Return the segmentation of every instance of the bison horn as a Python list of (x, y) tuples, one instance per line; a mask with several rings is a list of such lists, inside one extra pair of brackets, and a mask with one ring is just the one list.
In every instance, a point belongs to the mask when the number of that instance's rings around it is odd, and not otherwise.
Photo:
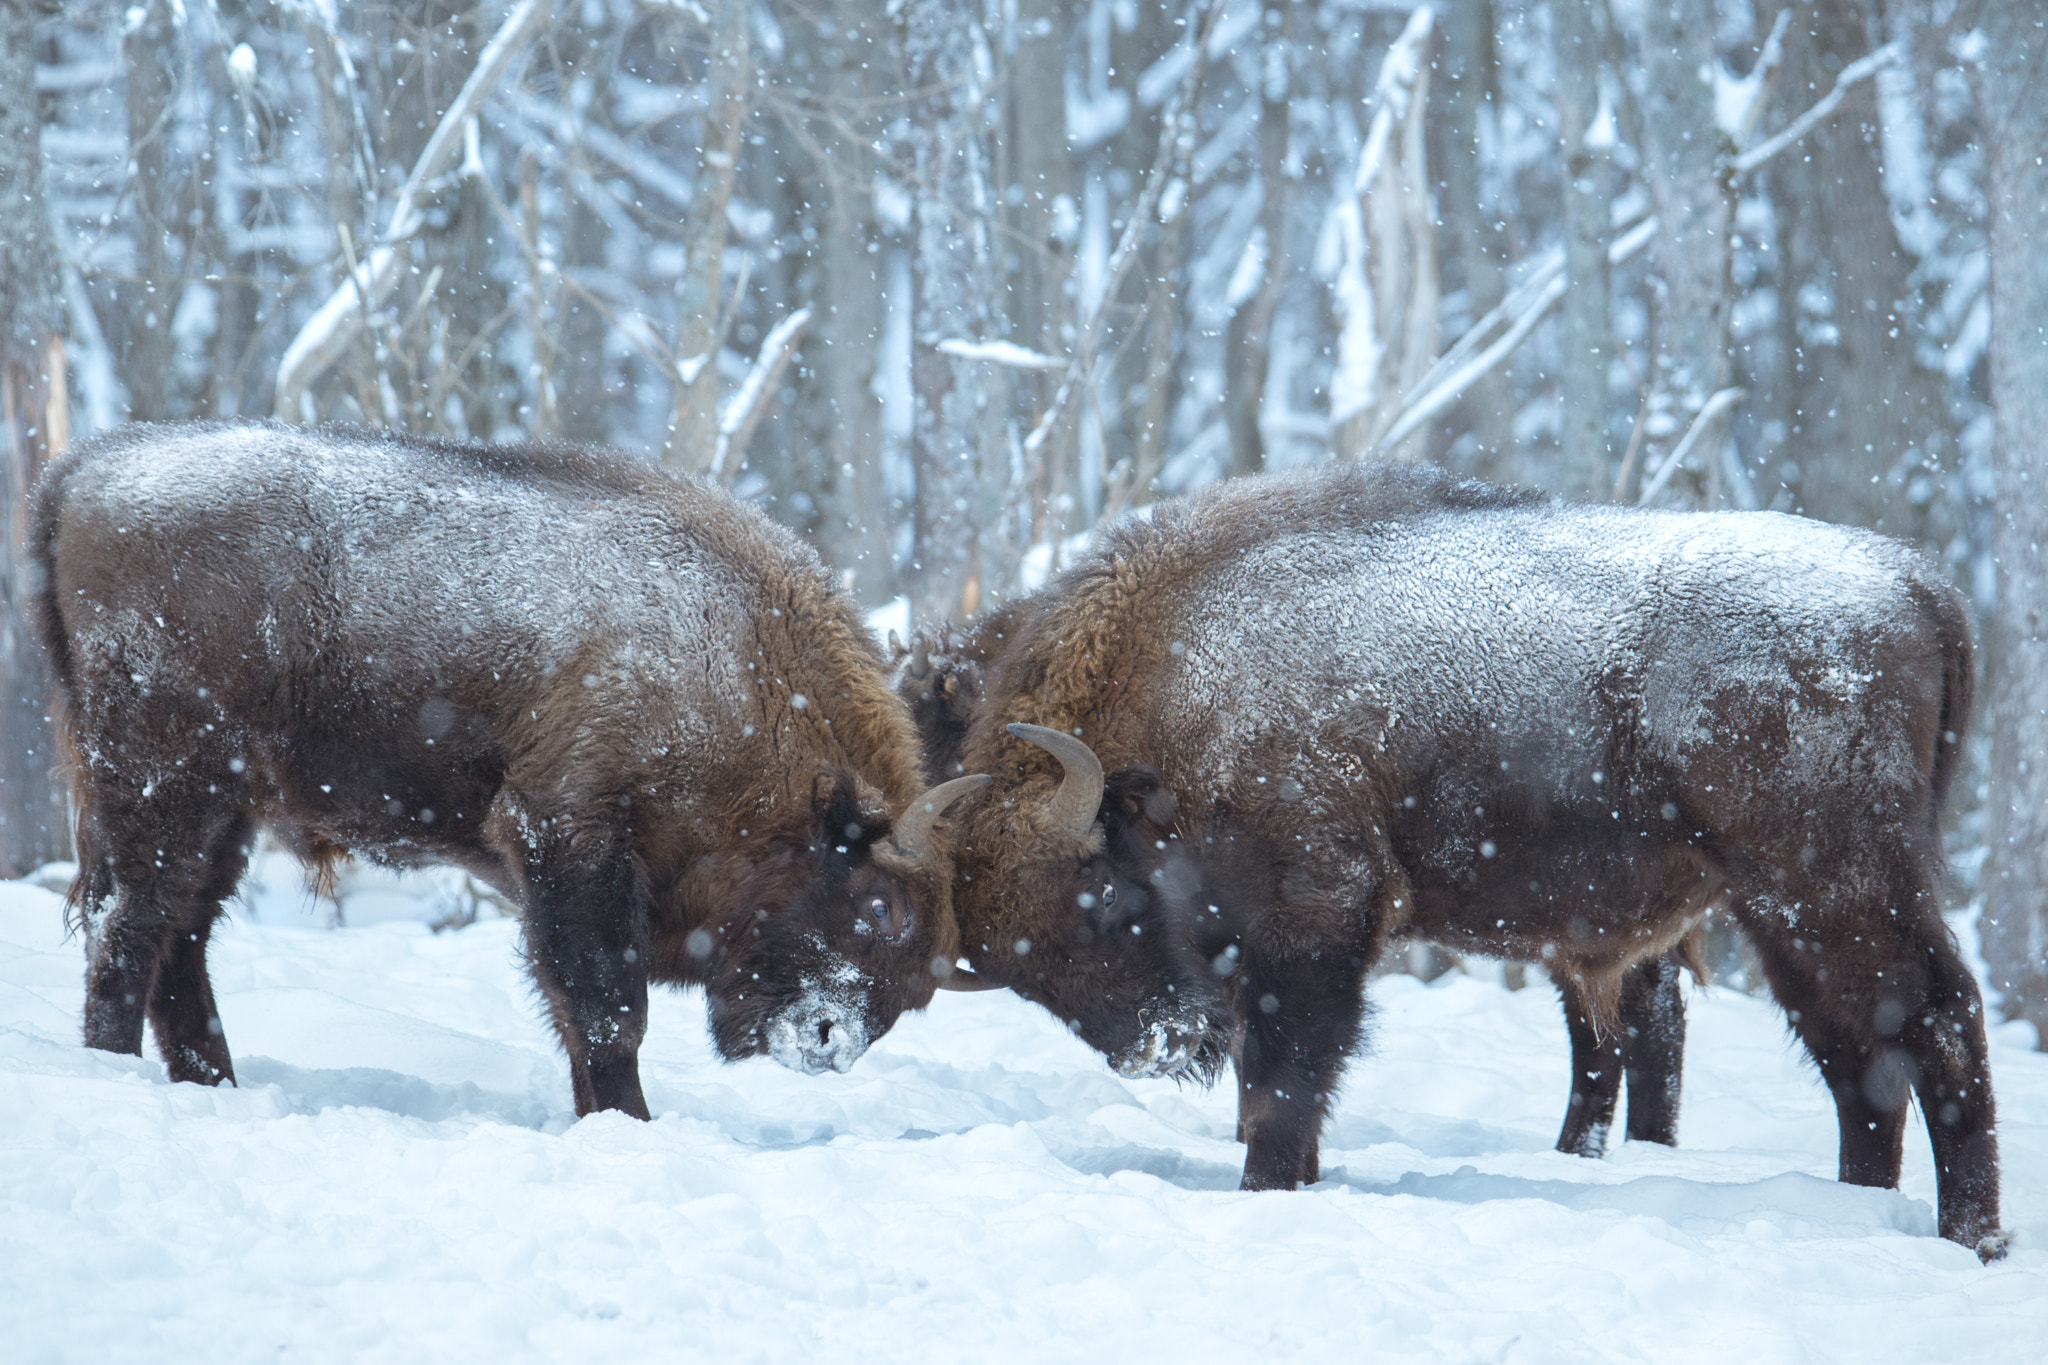
[(968, 794), (988, 784), (992, 779), (986, 774), (974, 774), (950, 780), (926, 791), (914, 799), (896, 826), (891, 840), (898, 851), (908, 858), (919, 859), (924, 856), (933, 825), (946, 808)]
[(1025, 723), (1012, 723), (1006, 727), (1009, 733), (1048, 751), (1058, 759), (1064, 771), (1063, 783), (1050, 802), (1050, 814), (1054, 826), (1079, 839), (1087, 839), (1097, 817), (1104, 790), (1104, 770), (1098, 758), (1081, 739), (1059, 730)]
[(938, 989), (965, 992), (976, 992), (1002, 989), (1002, 987), (971, 970), (955, 964), (949, 973), (937, 978)]

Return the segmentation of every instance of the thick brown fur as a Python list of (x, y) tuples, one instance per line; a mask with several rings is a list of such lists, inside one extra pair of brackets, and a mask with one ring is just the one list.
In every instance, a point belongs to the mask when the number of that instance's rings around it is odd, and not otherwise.
[(720, 491), (615, 455), (557, 444), (494, 447), (330, 429), (201, 424), (125, 428), (52, 464), (34, 503), (39, 632), (55, 675), (77, 809), (80, 874), (71, 902), (88, 938), (87, 1042), (136, 1053), (147, 1016), (175, 1080), (233, 1079), (205, 971), (205, 941), (262, 825), (319, 867), (350, 851), (398, 865), (452, 861), (523, 907), (529, 963), (569, 1054), (578, 1113), (610, 1107), (647, 1116), (636, 1063), (649, 981), (706, 986), (717, 1047), (730, 1058), (767, 1053), (807, 1070), (847, 1065), (904, 1010), (929, 1001), (934, 960), (950, 965), (957, 946), (943, 831), (915, 858), (891, 843), (895, 819), (923, 788), (915, 734), (857, 611), (797, 540)]
[[(1408, 934), (1468, 951), (1545, 961), (1564, 989), (1580, 1056), (1613, 1045), (1618, 1014), (1671, 1007), (1688, 937), (1717, 903), (1740, 923), (1837, 1102), (1844, 1181), (1895, 1185), (1909, 1094), (1917, 1091), (1936, 1153), (1942, 1234), (1993, 1256), (2001, 1249), (1995, 1128), (1980, 999), (1940, 915), (1940, 808), (1968, 717), (1973, 645), (1960, 596), (1910, 550), (1872, 534), (1764, 514), (1666, 514), (1560, 504), (1411, 467), (1338, 467), (1298, 476), (1227, 484), (1112, 529), (1099, 548), (1043, 592), (1009, 609), (1001, 654), (975, 658), (977, 699), (959, 760), (997, 780), (959, 819), (957, 909), (971, 966), (1051, 1008), (1127, 1073), (1205, 1076), (1235, 1047), (1248, 1189), (1314, 1180), (1321, 1115), (1361, 1032), (1365, 975), (1393, 940)], [(1096, 826), (1083, 837), (1049, 819), (1062, 764), (1005, 727), (1018, 721), (1083, 737), (1108, 774)], [(1670, 1131), (1680, 1033), (1619, 1057), (1644, 1092), (1643, 1137)]]

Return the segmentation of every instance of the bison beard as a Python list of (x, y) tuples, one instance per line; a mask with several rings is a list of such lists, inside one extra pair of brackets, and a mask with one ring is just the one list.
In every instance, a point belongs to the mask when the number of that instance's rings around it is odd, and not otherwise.
[[(1246, 1188), (1287, 1187), (1316, 1177), (1319, 1127), (1346, 1055), (1359, 1044), (1366, 974), (1399, 935), (1545, 963), (1565, 993), (1580, 1058), (1608, 1053), (1632, 1073), (1631, 1127), (1669, 1135), (1679, 1035), (1654, 1029), (1623, 1051), (1620, 1016), (1672, 1019), (1676, 951), (1716, 904), (1740, 923), (1837, 1103), (1844, 1182), (1896, 1185), (1910, 1094), (1918, 1094), (1935, 1154), (1941, 1234), (1991, 1257), (2002, 1254), (1994, 1114), (1979, 995), (1940, 916), (1940, 812), (1968, 723), (1972, 665), (1968, 620), (1957, 594), (1911, 551), (1879, 536), (1770, 514), (1670, 514), (1562, 504), (1413, 468), (1344, 468), (1224, 486), (1115, 529), (1087, 560), (1001, 617), (1002, 648), (978, 647), (976, 695), (959, 759), (997, 782), (959, 821), (956, 899), (965, 951), (978, 975), (1047, 1004), (1125, 1072), (1199, 1074), (1226, 1044), (1237, 1054)], [(1614, 1067), (1602, 1072), (1565, 1128), (1588, 1136), (1613, 1106)], [(1185, 1037), (1173, 1060), (1147, 1066), (1142, 1037), (1160, 1027)]]
[(617, 457), (564, 446), (496, 448), (342, 431), (210, 424), (127, 428), (52, 465), (35, 503), (39, 633), (58, 682), (76, 806), (80, 874), (70, 900), (87, 936), (86, 1043), (139, 1054), (146, 1017), (174, 1081), (234, 1080), (206, 972), (206, 942), (262, 825), (316, 864), (355, 850), (396, 865), (452, 861), (490, 882), (522, 908), (529, 965), (570, 1060), (576, 1109), (649, 1114), (636, 1067), (650, 982), (705, 985), (717, 1047), (727, 1059), (766, 1054), (804, 1071), (844, 1070), (907, 1008), (922, 1007), (957, 948), (939, 811), (982, 779), (960, 779), (920, 795), (915, 735), (856, 611), (796, 540), (720, 492)]

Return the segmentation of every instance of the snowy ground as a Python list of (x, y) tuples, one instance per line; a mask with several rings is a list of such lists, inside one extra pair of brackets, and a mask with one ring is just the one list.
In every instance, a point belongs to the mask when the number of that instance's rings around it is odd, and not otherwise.
[(654, 1124), (609, 1115), (573, 1122), (566, 1072), (517, 965), (515, 925), (497, 917), (437, 935), (422, 924), (458, 906), (459, 877), (356, 885), (339, 931), (273, 860), (252, 900), (215, 938), (213, 976), (242, 1089), (167, 1085), (160, 1065), (79, 1047), (80, 947), (62, 935), (57, 896), (23, 882), (0, 883), (0, 1357), (8, 1361), (1100, 1360), (1767, 1361), (2022, 1361), (2048, 1358), (2048, 1062), (2023, 1026), (1993, 1033), (2013, 1255), (1992, 1268), (1933, 1236), (1933, 1177), (1916, 1117), (1902, 1193), (1836, 1186), (1832, 1110), (1768, 1005), (1725, 989), (1694, 995), (1681, 1150), (1628, 1145), (1600, 1163), (1551, 1152), (1566, 1086), (1563, 1028), (1550, 990), (1511, 992), (1473, 977), (1379, 982), (1377, 1049), (1353, 1067), (1323, 1150), (1324, 1183), (1299, 1194), (1239, 1194), (1232, 1094), (1121, 1081), (1044, 1014), (1005, 993), (948, 997), (900, 1024), (846, 1076), (803, 1077), (765, 1061), (725, 1067), (712, 1058), (695, 994), (660, 995), (641, 1062)]

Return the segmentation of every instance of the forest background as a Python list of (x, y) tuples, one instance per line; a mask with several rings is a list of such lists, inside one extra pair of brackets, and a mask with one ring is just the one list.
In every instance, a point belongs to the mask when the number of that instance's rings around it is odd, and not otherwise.
[(1950, 843), (2002, 1007), (2048, 1035), (2048, 47), (2048, 0), (1194, 0), (396, 0), (0, 1), (0, 877), (67, 855), (40, 662), (23, 621), (25, 501), (40, 466), (73, 441), (126, 420), (276, 417), (505, 441), (539, 436), (608, 443), (719, 481), (804, 536), (868, 608), (907, 596), (916, 623), (935, 630), (1040, 581), (1110, 518), (1221, 478), (1348, 458), (1418, 459), (1576, 497), (1670, 507), (1775, 509), (1874, 528), (1920, 544), (1973, 600), (1981, 624), (1980, 721)]

